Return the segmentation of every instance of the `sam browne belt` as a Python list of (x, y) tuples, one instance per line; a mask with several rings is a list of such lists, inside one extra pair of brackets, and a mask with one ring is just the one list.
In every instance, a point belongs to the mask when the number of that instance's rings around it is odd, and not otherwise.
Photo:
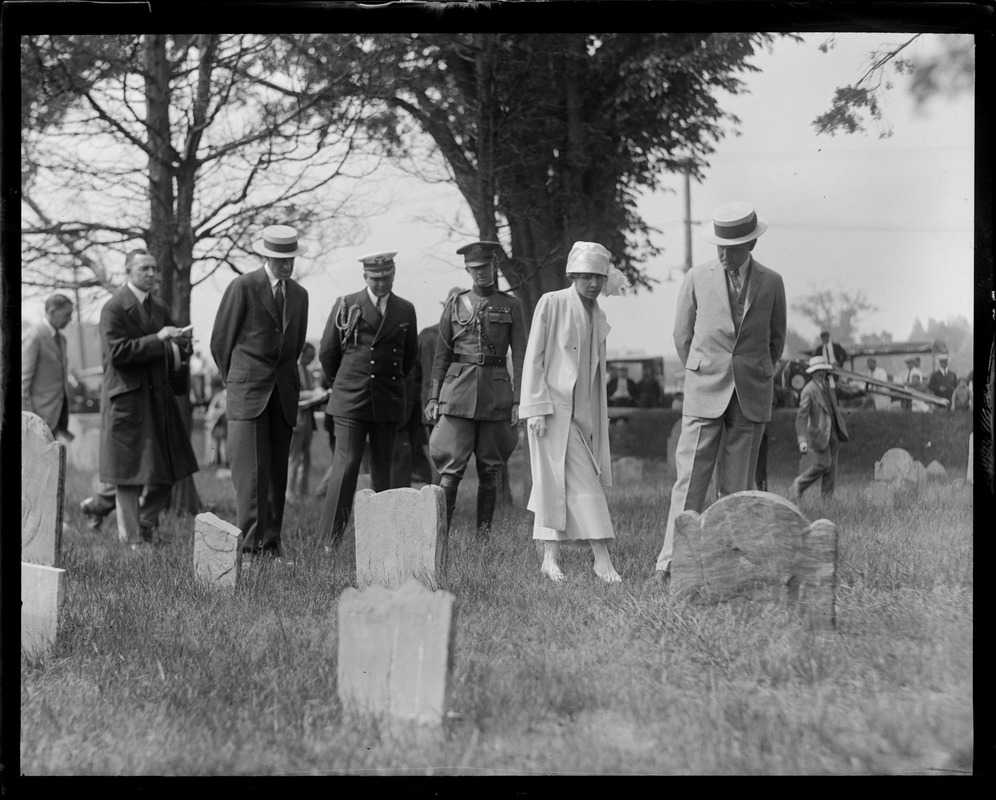
[(474, 354), (467, 354), (457, 353), (452, 357), (455, 362), (475, 364), (479, 366), (503, 366), (507, 363), (505, 357), (487, 355), (482, 353)]

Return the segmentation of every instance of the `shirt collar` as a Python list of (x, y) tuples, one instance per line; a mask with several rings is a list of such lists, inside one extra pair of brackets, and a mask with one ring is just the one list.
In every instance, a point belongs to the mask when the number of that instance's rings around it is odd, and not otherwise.
[(57, 329), (53, 326), (47, 317), (43, 315), (41, 319), (48, 331), (51, 336), (53, 336), (58, 333)]
[(382, 300), (386, 303), (387, 299), (390, 297), (390, 293), (383, 298), (378, 298), (372, 291), (368, 286), (366, 289), (369, 298), (374, 307), (380, 309), (380, 300)]
[(126, 284), (128, 287), (138, 299), (140, 303), (144, 303), (145, 299), (151, 294), (142, 290), (129, 281)]
[(264, 269), (266, 273), (271, 288), (275, 292), (277, 283), (281, 279), (274, 275), (270, 269), (268, 263), (264, 263)]
[[(738, 269), (737, 267), (736, 273), (742, 284), (747, 274), (747, 272), (752, 262), (752, 258), (751, 254), (748, 254), (748, 258), (744, 262)], [(727, 270), (728, 273), (732, 271)]]

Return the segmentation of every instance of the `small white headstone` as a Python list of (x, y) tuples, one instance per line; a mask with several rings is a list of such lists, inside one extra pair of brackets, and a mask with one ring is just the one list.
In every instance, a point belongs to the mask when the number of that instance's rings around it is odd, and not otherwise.
[(376, 493), (368, 489), (358, 491), (354, 497), (356, 584), (359, 589), (371, 585), (398, 588), (412, 578), (420, 581), (431, 590), (445, 585), (447, 542), (444, 492), (438, 485), (427, 485), (418, 490), (411, 488), (400, 488)]
[(55, 441), (46, 423), (37, 414), (21, 411), (21, 560), (42, 565), (55, 566), (60, 563), (66, 456), (65, 444)]
[(454, 620), (454, 595), (444, 591), (431, 591), (413, 579), (396, 591), (374, 585), (362, 591), (346, 587), (338, 602), (338, 693), (343, 706), (359, 712), (386, 718), (390, 721), (437, 727), (443, 723)]
[(611, 468), (613, 485), (618, 487), (630, 483), (638, 483), (642, 481), (644, 476), (644, 461), (640, 458), (629, 456), (625, 456), (620, 458), (613, 462)]
[(43, 654), (54, 645), (57, 636), (59, 611), (64, 599), (64, 582), (65, 570), (51, 566), (28, 563), (21, 561), (21, 646), (25, 652), (35, 655)]
[(200, 513), (195, 518), (193, 557), (194, 573), (198, 579), (210, 585), (230, 590), (235, 590), (241, 570), (241, 556), (242, 534), (239, 528), (221, 519), (212, 513)]

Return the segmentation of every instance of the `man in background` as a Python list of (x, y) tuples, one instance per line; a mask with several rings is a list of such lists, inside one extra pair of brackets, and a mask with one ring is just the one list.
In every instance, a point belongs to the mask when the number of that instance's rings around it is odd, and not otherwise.
[(61, 294), (52, 294), (45, 302), (43, 318), (26, 330), (22, 338), (21, 384), (22, 388), (22, 410), (34, 413), (44, 421), (55, 437), (70, 440), (75, 437), (68, 431), (69, 405), (68, 361), (66, 351), (66, 340), (62, 331), (71, 319), (74, 308), (71, 300)]
[[(950, 402), (953, 393), (958, 383), (958, 378), (954, 371), (948, 369), (948, 355), (944, 353), (938, 356), (939, 367), (931, 374), (927, 385), (928, 390), (933, 394)], [(942, 408), (940, 406), (936, 406), (937, 410)]]
[(811, 452), (814, 457), (813, 461), (805, 471), (794, 479), (788, 499), (798, 502), (807, 489), (817, 481), (821, 482), (822, 495), (825, 499), (833, 496), (837, 468), (839, 443), (848, 441), (847, 429), (833, 390), (827, 381), (832, 367), (821, 354), (811, 357), (807, 371), (813, 379), (803, 388), (796, 416), (796, 433), (800, 453), (805, 454)]
[(176, 398), (170, 384), (170, 376), (192, 352), (190, 332), (176, 327), (164, 303), (153, 295), (159, 271), (155, 258), (146, 250), (134, 250), (126, 258), (127, 281), (102, 308), (99, 326), (103, 349), (103, 380), (101, 394), (101, 432), (99, 472), (101, 482), (114, 486), (119, 540), (134, 547), (151, 543), (161, 512), (167, 508), (173, 483), (197, 471), (197, 462)]
[[(875, 387), (873, 384), (864, 384), (871, 398), (872, 402), (872, 407), (877, 411), (888, 410), (892, 401), (889, 395), (874, 391)], [(877, 380), (884, 381), (888, 381), (888, 376), (885, 370), (877, 365), (876, 359), (869, 357), (866, 363), (868, 376)]]

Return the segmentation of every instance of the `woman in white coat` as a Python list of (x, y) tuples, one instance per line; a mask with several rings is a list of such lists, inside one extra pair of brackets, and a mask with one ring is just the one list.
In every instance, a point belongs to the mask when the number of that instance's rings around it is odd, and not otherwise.
[(600, 244), (577, 241), (569, 254), (566, 273), (573, 286), (541, 296), (535, 310), (526, 351), (519, 414), (527, 421), (533, 485), (527, 508), (535, 513), (533, 539), (545, 543), (541, 572), (556, 582), (565, 579), (558, 563), (560, 545), (589, 543), (594, 555), (594, 571), (601, 579), (612, 584), (621, 581), (610, 560), (607, 544), (614, 534), (602, 486), (611, 485), (606, 388), (605, 340), (610, 328), (597, 301), (599, 294), (613, 294), (626, 283), (621, 273), (610, 265), (611, 254)]

